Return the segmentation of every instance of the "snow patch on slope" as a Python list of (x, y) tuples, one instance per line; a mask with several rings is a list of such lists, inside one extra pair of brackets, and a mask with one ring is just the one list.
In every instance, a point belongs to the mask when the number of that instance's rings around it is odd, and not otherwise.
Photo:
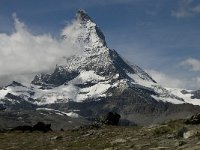
[(94, 73), (96, 72), (93, 71), (81, 71), (81, 73), (74, 79), (69, 82), (70, 85), (71, 83), (74, 84), (82, 84), (88, 82), (97, 82), (101, 80), (105, 80), (105, 77), (100, 76)]
[(6, 95), (8, 93), (12, 90), (10, 89), (4, 88), (0, 90), (0, 99), (3, 99)]
[(68, 112), (70, 113), (65, 113), (72, 118), (79, 118), (80, 117), (79, 114), (72, 112)]
[[(185, 103), (189, 103), (195, 105), (199, 105), (200, 107), (200, 99), (194, 99), (190, 98), (192, 97), (192, 94), (191, 93), (183, 94), (181, 91), (184, 89), (171, 88), (167, 88), (169, 91), (175, 95), (176, 95), (184, 99)], [(188, 90), (186, 90), (190, 92), (192, 91)]]
[(181, 104), (186, 103), (180, 98), (183, 98), (169, 91), (165, 88), (164, 88), (160, 85), (154, 82), (153, 82), (150, 80), (143, 78), (141, 78), (142, 74), (138, 73), (137, 74), (133, 74), (127, 73), (128, 76), (134, 80), (133, 84), (138, 84), (151, 89), (159, 95), (151, 95), (155, 100), (160, 101), (167, 102), (175, 104)]
[(142, 85), (146, 87), (152, 87), (152, 85), (156, 85), (157, 84), (151, 81), (152, 80), (148, 80), (140, 77), (143, 75), (139, 74), (141, 75), (137, 74), (133, 74), (127, 73), (127, 74), (130, 78), (134, 80), (133, 84), (134, 83), (135, 84), (136, 83)]
[(153, 98), (158, 101), (168, 102), (174, 104), (181, 104), (185, 103), (185, 102), (178, 100), (174, 98), (166, 97), (161, 97), (153, 95), (152, 96)]
[(78, 93), (78, 88), (74, 86), (71, 84), (69, 85), (62, 85), (58, 87), (52, 88), (54, 89), (50, 89), (42, 90), (44, 89), (39, 89), (39, 87), (35, 86), (35, 95), (32, 97), (35, 99), (39, 99), (39, 102), (35, 102), (39, 105), (48, 104), (59, 102), (68, 102), (70, 100), (76, 100), (76, 97)]
[(74, 112), (68, 112), (68, 113), (61, 111), (53, 109), (47, 108), (38, 108), (35, 110), (39, 110), (37, 111), (42, 110), (47, 111), (54, 112), (59, 115), (63, 115), (62, 116), (66, 115), (72, 118), (79, 118), (80, 116), (80, 115)]
[[(86, 99), (91, 98), (104, 97), (106, 96), (105, 92), (112, 86), (106, 81), (105, 82), (105, 77), (100, 76), (94, 73), (96, 72), (92, 71), (82, 71), (77, 77), (72, 80), (67, 84), (52, 88), (53, 89), (40, 89), (40, 86), (31, 85), (34, 87), (35, 95), (31, 98), (38, 99), (40, 100), (35, 103), (39, 105), (54, 103), (65, 102), (72, 100), (76, 102), (81, 102), (85, 100)], [(91, 85), (87, 86), (88, 83), (92, 83)], [(80, 85), (84, 87), (80, 87), (77, 85)]]
[(28, 96), (30, 96), (28, 92), (29, 90), (27, 87), (23, 86), (6, 86), (8, 87), (3, 87), (0, 91), (0, 99), (4, 98), (6, 95), (6, 94), (11, 93), (14, 95), (18, 96), (22, 94)]
[(78, 97), (77, 95), (77, 100), (79, 101), (83, 101), (84, 99), (91, 98), (105, 97), (106, 95), (106, 93), (105, 93), (111, 86), (110, 84), (102, 83), (98, 83), (93, 86), (81, 89), (80, 90)]
[[(40, 87), (42, 86), (32, 85), (32, 83), (30, 87), (21, 86), (11, 87), (13, 86), (4, 87), (4, 88), (0, 90), (0, 99), (1, 99), (5, 98), (6, 94), (10, 93), (17, 96), (20, 96), (21, 94), (25, 96), (30, 97), (36, 100), (34, 103), (38, 105), (41, 105), (55, 103), (63, 103), (70, 101), (81, 102), (85, 100), (85, 99), (92, 98), (105, 97), (106, 95), (106, 91), (112, 86), (109, 82), (105, 80), (105, 77), (100, 76), (94, 73), (96, 72), (93, 71), (82, 71), (76, 78), (72, 80), (67, 84), (66, 84), (56, 87), (49, 89), (44, 89)], [(30, 95), (30, 93), (31, 92), (34, 94)], [(83, 86), (84, 87), (79, 87), (79, 86)]]

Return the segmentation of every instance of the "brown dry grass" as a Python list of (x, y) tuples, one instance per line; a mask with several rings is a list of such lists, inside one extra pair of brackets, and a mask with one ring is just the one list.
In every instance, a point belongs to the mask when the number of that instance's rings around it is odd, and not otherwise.
[[(199, 135), (197, 135), (188, 139), (176, 139), (175, 135), (178, 129), (186, 125), (181, 122), (175, 121), (169, 123), (152, 127), (125, 127), (105, 126), (98, 129), (86, 129), (70, 130), (62, 132), (60, 131), (56, 132), (56, 131), (47, 133), (35, 132), (31, 133), (27, 132), (14, 132), (0, 133), (0, 149), (5, 150), (67, 150), (71, 150), (75, 149), (80, 150), (98, 150), (105, 149), (109, 150), (114, 149), (121, 149), (125, 150), (128, 149), (139, 150), (157, 149), (161, 148), (173, 150), (174, 149), (184, 149), (198, 147)], [(198, 130), (200, 129), (200, 125), (195, 126), (188, 126), (188, 128)], [(199, 147), (200, 149), (200, 142)]]

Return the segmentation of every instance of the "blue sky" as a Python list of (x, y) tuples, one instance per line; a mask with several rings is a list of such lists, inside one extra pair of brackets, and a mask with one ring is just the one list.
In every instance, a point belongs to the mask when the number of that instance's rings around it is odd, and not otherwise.
[(0, 33), (12, 34), (14, 32), (13, 13), (16, 13), (18, 18), (25, 23), (29, 31), (34, 34), (50, 34), (54, 37), (57, 38), (65, 25), (73, 19), (77, 10), (81, 8), (85, 9), (87, 12), (100, 27), (105, 34), (109, 47), (115, 49), (125, 58), (131, 62), (137, 64), (150, 73), (155, 78), (165, 86), (195, 89), (200, 88), (200, 5), (200, 0), (100, 0), (58, 0), (60, 1), (52, 0), (0, 0)]

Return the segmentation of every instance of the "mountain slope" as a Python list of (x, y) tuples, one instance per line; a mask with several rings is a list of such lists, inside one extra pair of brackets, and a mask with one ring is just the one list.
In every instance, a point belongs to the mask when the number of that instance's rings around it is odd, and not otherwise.
[(34, 85), (42, 86), (43, 89), (54, 88), (62, 87), (62, 89), (66, 88), (65, 92), (68, 91), (73, 94), (67, 98), (76, 101), (81, 101), (88, 98), (92, 98), (103, 97), (107, 96), (107, 90), (118, 86), (122, 89), (127, 86), (128, 88), (130, 83), (136, 81), (128, 75), (131, 74), (135, 75), (141, 80), (150, 82), (155, 83), (155, 81), (146, 73), (142, 69), (135, 65), (131, 66), (124, 61), (115, 50), (112, 50), (108, 48), (103, 34), (99, 28), (92, 20), (84, 11), (80, 10), (77, 14), (77, 22), (76, 27), (79, 31), (76, 35), (76, 37), (70, 37), (66, 30), (63, 33), (64, 40), (73, 40), (74, 43), (83, 47), (83, 54), (74, 56), (65, 59), (66, 63), (63, 65), (57, 65), (56, 68), (52, 74), (41, 74), (36, 76), (32, 82), (33, 86)]
[[(183, 95), (177, 93), (172, 90), (162, 87), (151, 77), (137, 65), (131, 65), (124, 60), (115, 50), (108, 48), (105, 37), (100, 29), (88, 15), (83, 10), (79, 10), (76, 15), (76, 19), (73, 27), (75, 32), (73, 35), (69, 29), (63, 30), (62, 37), (63, 43), (65, 40), (69, 41), (79, 49), (80, 49), (80, 54), (65, 58), (62, 64), (58, 64), (53, 72), (36, 75), (30, 85), (25, 85), (15, 82), (7, 86), (0, 89), (0, 102), (3, 107), (17, 106), (18, 109), (22, 106), (27, 109), (41, 107), (53, 108), (57, 110), (68, 112), (78, 109), (81, 115), (87, 117), (90, 115), (94, 116), (109, 111), (116, 111), (122, 114), (126, 119), (133, 120), (131, 116), (145, 112), (149, 113), (147, 116), (154, 114), (154, 116), (162, 115), (165, 111), (170, 111), (171, 118), (173, 116), (173, 112), (182, 107), (187, 109), (186, 114), (199, 110), (197, 109), (190, 111), (193, 107), (183, 105), (175, 107), (171, 104), (183, 104), (188, 103), (195, 104), (199, 104), (190, 99), (186, 99)], [(195, 98), (199, 98), (198, 92), (191, 94), (195, 94)], [(180, 117), (184, 117), (184, 112)]]
[[(147, 94), (149, 97), (149, 92), (151, 97), (156, 100), (178, 104), (185, 103), (184, 99), (177, 96), (168, 90), (159, 85), (144, 71), (136, 65), (130, 65), (120, 57), (120, 56), (115, 50), (109, 49), (105, 41), (105, 37), (100, 29), (86, 13), (84, 10), (79, 10), (76, 15), (76, 22), (73, 27), (77, 33), (71, 35), (69, 30), (63, 30), (62, 35), (63, 41), (67, 40), (81, 48), (81, 52), (79, 55), (75, 55), (65, 59), (63, 64), (57, 65), (53, 73), (36, 75), (34, 79), (31, 83), (31, 85), (25, 86), (18, 83), (18, 85), (14, 82), (0, 91), (0, 98), (7, 98), (9, 93), (15, 96), (18, 96), (30, 102), (41, 105), (50, 103), (74, 101), (80, 102), (88, 99), (112, 96), (116, 92), (122, 91), (127, 88), (132, 88), (139, 89), (143, 95)], [(190, 101), (186, 102), (190, 104)]]

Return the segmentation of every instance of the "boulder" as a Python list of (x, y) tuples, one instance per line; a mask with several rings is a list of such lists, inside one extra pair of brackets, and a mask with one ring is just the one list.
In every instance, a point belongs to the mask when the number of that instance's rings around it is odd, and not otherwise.
[(194, 130), (190, 130), (186, 127), (182, 127), (182, 128), (178, 130), (177, 135), (178, 138), (182, 138), (187, 139), (193, 136), (197, 135), (198, 132)]
[(51, 126), (51, 124), (46, 124), (42, 122), (39, 122), (33, 126), (33, 131), (40, 131), (45, 132), (52, 131)]
[(120, 117), (121, 117), (119, 114), (115, 113), (109, 112), (105, 117), (102, 122), (107, 125), (118, 125)]

